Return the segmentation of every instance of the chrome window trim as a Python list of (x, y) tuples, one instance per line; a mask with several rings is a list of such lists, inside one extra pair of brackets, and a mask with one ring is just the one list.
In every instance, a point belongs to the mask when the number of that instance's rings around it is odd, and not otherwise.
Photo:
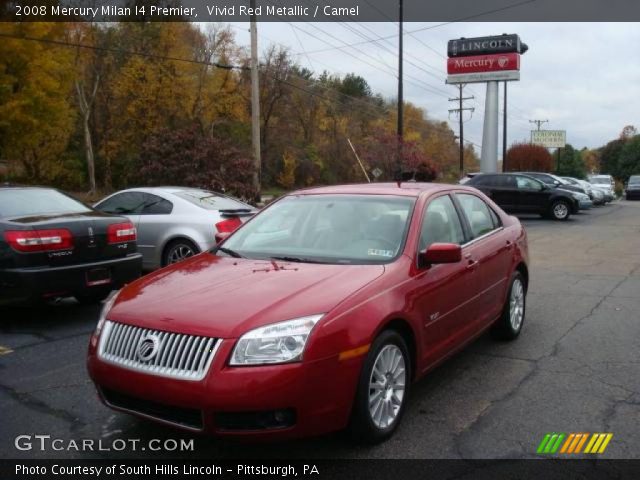
[(461, 248), (464, 248), (482, 240), (500, 231), (504, 230), (504, 226), (500, 226), (500, 227), (494, 229), (480, 236), (473, 239), (466, 243), (461, 245)]

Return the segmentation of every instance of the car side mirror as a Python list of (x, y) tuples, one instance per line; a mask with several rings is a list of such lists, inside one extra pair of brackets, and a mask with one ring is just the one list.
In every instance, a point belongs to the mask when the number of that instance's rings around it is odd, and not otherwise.
[(216, 233), (214, 237), (215, 237), (216, 244), (220, 244), (223, 241), (228, 237), (230, 236), (232, 232), (220, 232)]
[(425, 268), (431, 265), (437, 264), (452, 263), (460, 262), (462, 257), (460, 245), (452, 243), (433, 243), (426, 249), (419, 252), (418, 257), (418, 264), (420, 268)]
[(556, 186), (562, 185), (560, 184), (562, 183), (557, 180), (554, 180), (553, 184)]

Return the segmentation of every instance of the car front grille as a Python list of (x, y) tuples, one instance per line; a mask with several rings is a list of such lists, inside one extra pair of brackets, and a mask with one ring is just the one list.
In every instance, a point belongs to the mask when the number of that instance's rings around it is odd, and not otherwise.
[(98, 351), (98, 355), (103, 361), (121, 366), (130, 369), (155, 375), (185, 380), (198, 381), (205, 377), (217, 349), (221, 341), (215, 338), (174, 333), (132, 326), (106, 320), (100, 340)]

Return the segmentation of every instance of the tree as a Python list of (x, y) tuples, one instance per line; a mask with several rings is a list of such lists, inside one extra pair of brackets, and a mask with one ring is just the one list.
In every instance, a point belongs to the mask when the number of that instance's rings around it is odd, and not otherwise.
[(549, 172), (554, 170), (554, 162), (548, 150), (543, 146), (527, 143), (516, 143), (509, 148), (506, 155), (507, 161), (506, 169), (509, 171), (532, 171)]
[(223, 138), (206, 135), (196, 124), (178, 130), (172, 129), (163, 130), (151, 135), (144, 144), (141, 155), (141, 169), (135, 180), (146, 185), (180, 185), (210, 189), (230, 193), (238, 197), (248, 200), (254, 199), (256, 193), (253, 188), (251, 178), (253, 163), (248, 153), (240, 150)]
[(574, 149), (571, 144), (567, 144), (564, 148), (560, 149), (557, 174), (561, 176), (566, 176), (580, 178), (584, 178), (586, 173), (586, 169), (581, 155), (579, 151)]
[(591, 174), (599, 171), (600, 167), (600, 154), (598, 150), (588, 149), (585, 147), (580, 152), (587, 174)]
[(640, 174), (640, 135), (636, 135), (626, 141), (620, 153), (618, 174), (617, 178), (627, 181), (628, 176)]
[(599, 173), (609, 174), (617, 178), (620, 177), (619, 159), (623, 148), (626, 142), (625, 139), (618, 138), (618, 139), (608, 142), (605, 146), (600, 149), (600, 166)]

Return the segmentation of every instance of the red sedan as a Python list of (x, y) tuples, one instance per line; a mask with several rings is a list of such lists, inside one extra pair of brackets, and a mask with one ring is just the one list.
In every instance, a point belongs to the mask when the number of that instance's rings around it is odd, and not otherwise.
[(513, 339), (520, 334), (525, 315), (525, 299), (529, 275), (526, 233), (517, 218), (509, 216), (479, 191), (465, 186), (407, 183), (334, 186), (304, 190), (286, 195), (253, 218), (214, 249), (134, 281), (106, 303), (89, 348), (88, 369), (103, 401), (111, 408), (189, 430), (226, 435), (287, 437), (319, 434), (348, 427), (360, 440), (378, 442), (390, 436), (401, 421), (412, 382), (489, 328), (500, 338)]

